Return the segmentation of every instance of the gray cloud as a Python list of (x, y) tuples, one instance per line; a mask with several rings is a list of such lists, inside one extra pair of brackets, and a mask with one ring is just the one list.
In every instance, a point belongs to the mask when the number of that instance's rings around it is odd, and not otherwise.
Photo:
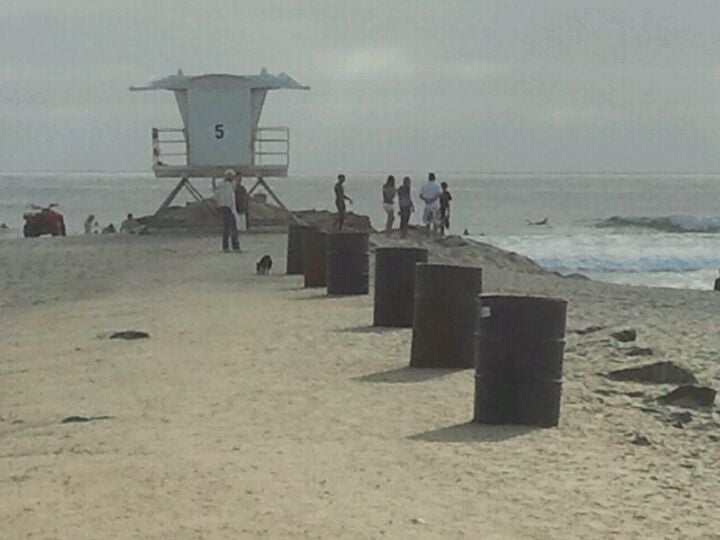
[(270, 95), (264, 115), (265, 125), (290, 125), (293, 131), (294, 172), (346, 170), (605, 170), (717, 170), (720, 163), (715, 150), (720, 142), (720, 35), (714, 27), (720, 13), (718, 2), (698, 0), (690, 4), (666, 0), (579, 2), (575, 0), (518, 1), (388, 1), (264, 0), (194, 2), (186, 0), (144, 2), (71, 0), (61, 2), (6, 0), (0, 8), (0, 152), (5, 170), (58, 169), (149, 170), (149, 128), (154, 125), (176, 125), (180, 121), (170, 93), (130, 94), (127, 86), (183, 68), (186, 73), (286, 71), (313, 88), (310, 92), (277, 92)]

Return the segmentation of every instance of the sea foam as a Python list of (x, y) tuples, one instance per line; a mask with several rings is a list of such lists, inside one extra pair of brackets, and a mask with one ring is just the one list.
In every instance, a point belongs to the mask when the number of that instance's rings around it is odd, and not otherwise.
[(596, 223), (596, 227), (603, 228), (633, 228), (646, 229), (669, 233), (715, 233), (720, 232), (720, 217), (706, 217), (683, 215), (677, 215), (675, 216), (643, 217), (626, 217), (614, 216)]
[(522, 253), (544, 268), (550, 270), (564, 272), (614, 272), (637, 273), (668, 272), (688, 272), (711, 268), (720, 268), (720, 235), (708, 234), (704, 235), (690, 234), (659, 234), (634, 235), (612, 234), (587, 234), (516, 236), (489, 238), (485, 240), (504, 249)]

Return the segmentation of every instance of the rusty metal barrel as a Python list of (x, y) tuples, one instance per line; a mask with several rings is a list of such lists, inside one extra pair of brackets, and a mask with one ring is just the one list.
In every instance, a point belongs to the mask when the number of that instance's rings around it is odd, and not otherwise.
[(559, 423), (567, 301), (555, 298), (503, 295), (481, 295), (478, 302), (477, 354), (475, 384), (474, 422), (489, 424), (515, 424), (553, 427)]
[(428, 259), (428, 250), (423, 248), (396, 248), (380, 248), (375, 251), (374, 308), (373, 325), (381, 327), (412, 327), (415, 286), (415, 268), (417, 263), (426, 263)]
[(477, 312), (477, 297), (482, 289), (482, 268), (432, 264), (417, 264), (416, 269), (413, 317), (413, 328), (410, 367), (460, 369), (474, 367), (475, 355), (475, 340)]
[(310, 228), (303, 231), (302, 236), (303, 267), (304, 283), (304, 287), (326, 287), (326, 253), (327, 233), (314, 228)]
[(340, 232), (328, 234), (327, 249), (327, 294), (332, 295), (356, 295), (369, 294), (369, 238), (367, 233), (347, 232)]
[(286, 271), (287, 275), (296, 275), (303, 274), (303, 234), (312, 227), (304, 225), (291, 224), (288, 228)]

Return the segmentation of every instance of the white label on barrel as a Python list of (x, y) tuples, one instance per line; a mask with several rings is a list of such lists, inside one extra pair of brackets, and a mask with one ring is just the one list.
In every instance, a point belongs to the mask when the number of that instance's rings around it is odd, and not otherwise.
[(491, 308), (487, 306), (482, 306), (481, 309), (481, 318), (490, 318), (491, 316)]

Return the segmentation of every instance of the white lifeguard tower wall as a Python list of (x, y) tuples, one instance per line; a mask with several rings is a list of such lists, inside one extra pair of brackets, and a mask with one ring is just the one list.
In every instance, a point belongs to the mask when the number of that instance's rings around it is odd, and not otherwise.
[(168, 90), (174, 93), (183, 123), (183, 128), (152, 128), (153, 169), (157, 177), (219, 177), (230, 167), (247, 177), (286, 177), (288, 172), (290, 140), (288, 127), (260, 127), (259, 123), (268, 90), (283, 89), (308, 89), (286, 74), (272, 75), (263, 69), (259, 75), (208, 74), (197, 76), (185, 76), (180, 69), (177, 74), (159, 79), (142, 86), (132, 86), (131, 91), (150, 90)]

